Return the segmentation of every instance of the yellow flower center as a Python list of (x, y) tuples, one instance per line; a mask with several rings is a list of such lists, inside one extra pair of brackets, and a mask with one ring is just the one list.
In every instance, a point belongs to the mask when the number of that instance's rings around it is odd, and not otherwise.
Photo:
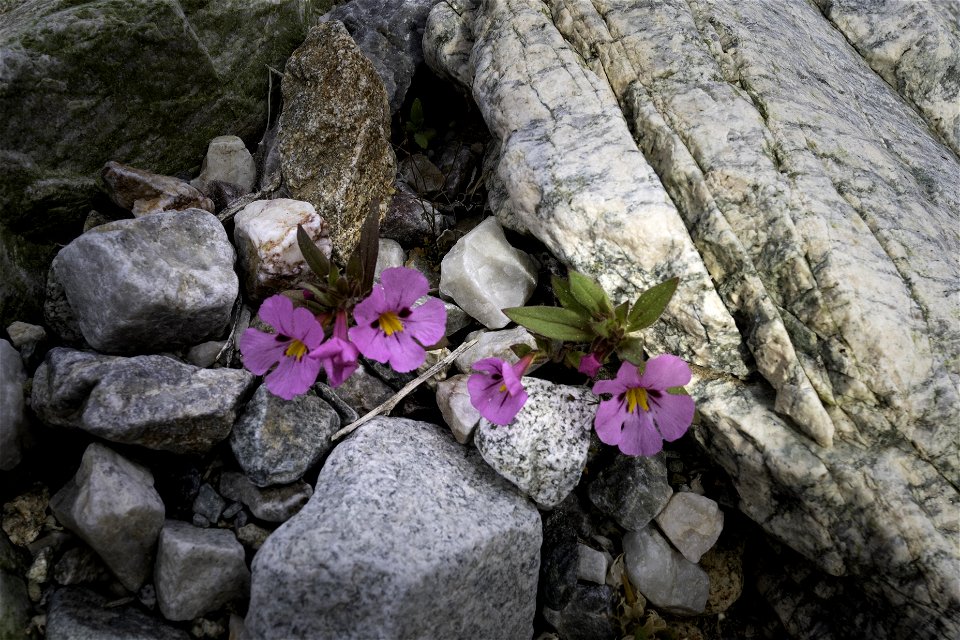
[(391, 336), (394, 332), (402, 332), (404, 328), (397, 314), (391, 311), (380, 314), (379, 323), (381, 329), (387, 336)]
[(638, 387), (636, 388), (631, 388), (626, 391), (626, 397), (628, 405), (628, 412), (633, 413), (638, 405), (645, 411), (649, 411), (648, 398), (647, 392), (644, 388)]
[(498, 390), (500, 392), (506, 392), (507, 390), (506, 384), (504, 383), (505, 384), (501, 384)]
[(285, 355), (293, 357), (300, 361), (307, 352), (307, 347), (301, 340), (293, 339), (285, 351)]

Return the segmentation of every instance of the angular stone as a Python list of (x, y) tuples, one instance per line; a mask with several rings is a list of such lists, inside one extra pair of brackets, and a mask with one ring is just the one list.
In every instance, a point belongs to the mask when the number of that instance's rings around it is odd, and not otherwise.
[(368, 638), (372, 637), (501, 638), (529, 638), (532, 634), (541, 533), (539, 516), (533, 506), (487, 468), (475, 453), (458, 445), (439, 426), (394, 418), (376, 418), (336, 447), (321, 470), (313, 497), (300, 513), (271, 535), (254, 558), (251, 599), (246, 625), (253, 637)]
[(537, 270), (528, 255), (512, 247), (507, 241), (497, 220), (491, 216), (460, 239), (444, 257), (441, 264), (440, 292), (449, 297), (470, 315), (489, 328), (497, 329), (508, 325), (509, 319), (499, 310), (507, 307), (522, 306), (532, 294), (537, 282)]
[[(519, 358), (511, 348), (514, 345), (526, 345), (535, 349), (537, 345), (534, 336), (524, 327), (518, 326), (507, 330), (495, 331), (486, 331), (482, 330), (470, 333), (466, 337), (466, 341), (477, 337), (479, 342), (459, 356), (455, 361), (456, 366), (461, 372), (466, 374), (471, 373), (473, 364), (479, 360), (494, 357), (499, 358), (512, 364), (518, 362)], [(532, 371), (533, 367), (527, 370)]]
[(212, 201), (187, 182), (176, 178), (156, 174), (140, 169), (111, 161), (106, 164), (101, 172), (101, 179), (105, 185), (107, 194), (116, 205), (129, 211), (136, 217), (164, 211), (177, 211), (195, 208), (213, 213), (215, 209)]
[(69, 587), (56, 590), (51, 597), (46, 622), (46, 639), (51, 640), (129, 640), (133, 638), (140, 640), (189, 640), (191, 636), (186, 632), (163, 623), (159, 619), (148, 616), (133, 606), (105, 606), (113, 600), (85, 588)]
[(469, 376), (464, 374), (460, 374), (437, 383), (436, 398), (438, 407), (445, 421), (450, 428), (456, 440), (462, 444), (467, 443), (473, 433), (481, 418), (480, 414), (472, 405), (466, 384)]
[(106, 566), (97, 554), (85, 544), (65, 551), (55, 565), (53, 573), (54, 580), (61, 585), (71, 585), (92, 582), (102, 582), (110, 578), (110, 573)]
[(50, 507), (57, 519), (94, 549), (126, 588), (135, 591), (144, 583), (150, 574), (155, 546), (164, 518), (164, 505), (153, 486), (154, 479), (149, 470), (128, 460), (103, 445), (92, 443), (85, 450), (80, 467), (75, 476), (51, 499)]
[(21, 460), (23, 443), (27, 435), (28, 426), (23, 386), (28, 377), (19, 352), (6, 340), (0, 339), (0, 417), (0, 470), (5, 471), (13, 469)]
[(227, 498), (241, 502), (248, 507), (254, 516), (264, 521), (281, 523), (289, 519), (299, 511), (314, 492), (308, 483), (301, 481), (287, 485), (264, 488), (257, 487), (242, 473), (224, 472), (220, 480), (220, 490)]
[(185, 359), (188, 363), (201, 368), (208, 368), (213, 366), (217, 361), (218, 356), (224, 349), (226, 345), (226, 341), (207, 341), (194, 346), (189, 349), (185, 355)]
[(249, 588), (250, 573), (246, 565), (244, 549), (232, 532), (221, 529), (201, 529), (184, 522), (168, 520), (160, 531), (154, 580), (160, 612), (169, 620), (190, 620), (244, 596)]
[(180, 453), (203, 453), (229, 435), (241, 405), (256, 381), (249, 371), (236, 369), (199, 369), (165, 356), (138, 356), (130, 358), (107, 356), (58, 347), (50, 351), (34, 377), (31, 404), (38, 417), (49, 425), (79, 428), (111, 441)]
[(399, 163), (398, 169), (400, 177), (419, 194), (435, 193), (441, 191), (444, 186), (444, 176), (439, 169), (424, 154), (415, 154), (406, 158)]
[(219, 495), (216, 492), (210, 484), (205, 483), (201, 486), (192, 506), (193, 512), (202, 516), (208, 521), (216, 524), (226, 505), (226, 501)]
[(337, 396), (361, 415), (365, 414), (373, 409), (394, 395), (395, 389), (375, 375), (365, 365), (360, 364), (350, 377), (334, 390)]
[(632, 457), (620, 456), (608, 467), (602, 470), (590, 484), (588, 490), (590, 500), (600, 511), (613, 518), (626, 530), (637, 531), (645, 528), (667, 504), (674, 492), (667, 481), (667, 471), (663, 453), (652, 457), (640, 456)]
[(710, 582), (710, 586), (708, 598), (704, 613), (710, 615), (724, 612), (736, 602), (742, 593), (744, 584), (744, 575), (743, 562), (744, 546), (742, 542), (737, 546), (726, 546), (722, 543), (714, 547), (702, 556), (699, 563), (700, 567), (707, 572)]
[(316, 212), (314, 206), (307, 202), (288, 199), (257, 200), (249, 204), (235, 215), (234, 239), (244, 276), (244, 288), (253, 299), (262, 299), (285, 289), (292, 289), (310, 271), (300, 251), (297, 240), (297, 228), (300, 224), (329, 260), (331, 252), (331, 244), (324, 221)]
[(254, 393), (230, 434), (231, 449), (247, 477), (255, 484), (262, 487), (279, 484), (285, 484), (298, 480), (334, 446), (331, 437), (340, 427), (339, 414), (312, 391), (286, 401), (272, 394), (262, 385)]
[(356, 0), (339, 5), (320, 19), (341, 21), (366, 57), (372, 62), (384, 85), (392, 112), (396, 112), (402, 104), (418, 65), (423, 61), (422, 41), (423, 29), (430, 9), (438, 0)]
[(240, 191), (237, 195), (243, 195), (252, 191), (256, 178), (256, 166), (255, 161), (240, 137), (230, 135), (214, 137), (208, 145), (200, 173), (195, 180), (198, 189), (215, 181), (220, 181), (240, 186)]
[(404, 182), (397, 182), (395, 191), (389, 204), (386, 215), (381, 225), (380, 236), (395, 240), (403, 246), (411, 248), (419, 247), (436, 238), (445, 230), (453, 225), (453, 217), (439, 213), (432, 202), (415, 193)]
[(617, 593), (608, 585), (593, 585), (577, 584), (569, 601), (562, 609), (556, 610), (545, 607), (543, 611), (544, 619), (553, 626), (564, 640), (614, 640), (620, 636), (620, 629), (617, 617)]
[(704, 611), (709, 591), (709, 578), (701, 568), (685, 559), (682, 555), (670, 547), (669, 543), (653, 529), (646, 528), (639, 531), (627, 532), (623, 541), (627, 574), (632, 584), (654, 605), (678, 614), (695, 615)]
[(341, 23), (325, 22), (313, 27), (306, 40), (287, 60), (282, 86), (284, 106), (280, 119), (280, 139), (281, 171), (293, 197), (311, 203), (328, 224), (334, 254), (339, 257), (349, 256), (358, 241), (360, 228), (373, 202), (385, 200), (394, 183), (396, 162), (390, 142), (390, 112), (382, 82), (371, 63), (358, 48)]
[(197, 210), (160, 212), (132, 220), (120, 220), (99, 226), (76, 239), (61, 250), (52, 265), (85, 339), (97, 350), (110, 353), (123, 353), (169, 349), (219, 337), (229, 322), (233, 305), (238, 293), (238, 280), (233, 268), (235, 253), (220, 222), (212, 214)]
[(707, 497), (688, 492), (675, 493), (664, 508), (656, 517), (656, 523), (670, 541), (690, 562), (697, 563), (700, 559), (716, 542), (722, 532), (724, 517), (716, 502)]
[(588, 581), (597, 584), (605, 584), (608, 567), (608, 559), (604, 552), (598, 551), (584, 544), (578, 544), (577, 548), (578, 552), (577, 575), (578, 579)]
[(398, 241), (385, 238), (379, 239), (379, 248), (375, 270), (375, 280), (379, 281), (379, 277), (383, 270), (394, 267), (402, 267), (406, 258), (406, 253)]
[(444, 305), (446, 312), (446, 322), (445, 335), (449, 337), (453, 334), (469, 326), (474, 321), (465, 311), (458, 306), (445, 300)]
[(482, 418), (475, 434), (475, 444), (486, 462), (501, 475), (511, 482), (543, 508), (552, 508), (561, 502), (577, 485), (586, 462), (597, 399), (587, 388), (555, 384), (535, 378), (521, 379), (529, 398), (510, 425), (497, 426)]

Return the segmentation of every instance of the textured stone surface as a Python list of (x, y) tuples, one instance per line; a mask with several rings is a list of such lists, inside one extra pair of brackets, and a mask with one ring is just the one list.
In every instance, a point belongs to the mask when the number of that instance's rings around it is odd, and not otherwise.
[(84, 588), (72, 587), (57, 589), (51, 597), (46, 623), (46, 638), (50, 640), (129, 640), (133, 638), (140, 640), (189, 640), (189, 634), (145, 614), (133, 606), (107, 607), (108, 603), (114, 600)]
[(323, 16), (322, 20), (337, 20), (343, 23), (365, 56), (371, 60), (384, 85), (392, 111), (397, 111), (404, 101), (405, 96), (417, 67), (423, 61), (422, 40), (424, 26), (430, 9), (439, 0), (356, 0), (340, 5)]
[(101, 444), (93, 443), (85, 450), (78, 472), (50, 501), (50, 508), (59, 521), (93, 548), (127, 589), (135, 591), (147, 580), (151, 570), (155, 546), (164, 518), (164, 505), (153, 486), (154, 478), (149, 470), (132, 462)]
[(635, 457), (618, 456), (610, 466), (602, 470), (590, 484), (588, 489), (590, 501), (602, 512), (612, 517), (627, 530), (636, 531), (646, 527), (668, 502), (673, 494), (673, 490), (668, 483), (665, 457), (663, 453), (650, 457), (639, 456)]
[(385, 200), (395, 181), (396, 161), (390, 142), (390, 112), (382, 82), (370, 62), (358, 48), (341, 23), (328, 21), (312, 28), (306, 40), (291, 56), (287, 63), (282, 85), (284, 106), (280, 119), (281, 172), (293, 197), (311, 203), (328, 224), (334, 253), (339, 256), (349, 256), (357, 242), (360, 228), (372, 202)]
[(47, 268), (58, 248), (47, 239), (30, 240), (12, 232), (4, 226), (0, 224), (0, 271), (5, 275), (0, 282), (0, 325), (5, 325), (15, 320), (36, 321), (41, 319)]
[(129, 211), (136, 217), (154, 213), (195, 208), (214, 212), (214, 203), (197, 189), (186, 182), (177, 178), (156, 174), (110, 160), (101, 171), (101, 179), (105, 186), (106, 193), (115, 204)]
[(244, 549), (231, 531), (220, 529), (201, 529), (184, 522), (170, 520), (165, 523), (159, 535), (154, 581), (159, 609), (168, 620), (189, 620), (216, 609), (245, 595), (249, 586), (250, 574), (245, 562)]
[(532, 635), (541, 532), (538, 511), (485, 465), (473, 451), (465, 450), (438, 426), (401, 419), (379, 418), (366, 424), (334, 449), (319, 475), (315, 494), (301, 512), (273, 533), (254, 558), (251, 600), (246, 624), (252, 638), (332, 638), (409, 637), (526, 639)]
[(226, 502), (213, 488), (209, 483), (204, 483), (200, 488), (193, 502), (192, 509), (194, 513), (202, 516), (209, 522), (216, 523), (226, 507)]
[(228, 499), (240, 501), (248, 507), (254, 516), (268, 522), (284, 522), (297, 513), (309, 499), (313, 492), (309, 484), (301, 481), (287, 485), (264, 488), (257, 487), (245, 476), (239, 473), (227, 472), (220, 477), (220, 490)]
[(0, 637), (9, 638), (17, 638), (26, 637), (26, 630), (30, 623), (31, 605), (23, 578), (12, 572), (0, 568)]
[(406, 253), (398, 241), (382, 237), (379, 241), (379, 247), (375, 269), (375, 281), (379, 281), (379, 277), (383, 270), (390, 268), (403, 266), (406, 257)]
[(586, 388), (555, 384), (542, 380), (528, 377), (521, 379), (529, 398), (511, 424), (499, 427), (482, 418), (475, 434), (475, 444), (486, 462), (495, 470), (544, 508), (552, 508), (561, 502), (577, 485), (586, 461), (596, 407), (594, 395)]
[(450, 428), (455, 438), (459, 443), (464, 444), (469, 440), (481, 418), (480, 414), (472, 405), (467, 385), (468, 375), (460, 374), (437, 383), (436, 395), (437, 405), (445, 421)]
[(608, 565), (608, 557), (603, 553), (583, 544), (578, 544), (577, 549), (578, 560), (577, 567), (577, 576), (579, 580), (584, 580), (598, 584), (605, 584)]
[(871, 68), (906, 99), (914, 105), (931, 127), (955, 153), (960, 154), (960, 26), (960, 14), (955, 3), (948, 0), (937, 0), (921, 2), (904, 2), (895, 0), (814, 0), (818, 7), (860, 53)]
[(570, 600), (561, 610), (547, 608), (543, 610), (544, 617), (558, 632), (563, 640), (613, 640), (619, 636), (619, 624), (617, 620), (617, 594), (611, 587), (604, 585), (586, 585), (576, 584)]
[[(465, 341), (478, 337), (478, 342), (472, 347), (459, 356), (455, 361), (457, 368), (463, 373), (471, 373), (474, 362), (486, 358), (495, 357), (511, 363), (519, 362), (519, 358), (511, 348), (514, 345), (526, 345), (534, 349), (537, 347), (535, 338), (528, 330), (520, 326), (509, 329), (498, 331), (482, 331), (472, 332), (466, 336)], [(532, 367), (527, 370), (532, 372), (536, 367)]]
[(491, 217), (486, 219), (459, 240), (443, 258), (441, 264), (440, 292), (451, 298), (466, 312), (489, 328), (497, 329), (508, 325), (509, 319), (499, 310), (507, 307), (522, 306), (529, 298), (537, 284), (537, 270), (527, 254), (512, 247), (507, 241), (497, 220)]
[(722, 532), (724, 517), (716, 502), (707, 497), (688, 492), (679, 492), (674, 494), (662, 511), (656, 517), (657, 525), (669, 540), (684, 556), (688, 560), (695, 563), (714, 545)]
[(297, 240), (297, 226), (301, 225), (313, 241), (329, 259), (331, 252), (331, 244), (324, 221), (316, 212), (314, 206), (307, 202), (282, 198), (270, 200), (259, 200), (249, 204), (235, 215), (234, 240), (240, 264), (244, 273), (244, 285), (247, 292), (255, 299), (262, 299), (280, 291), (293, 288), (309, 270), (299, 248)]
[(412, 191), (405, 183), (398, 181), (380, 229), (381, 237), (392, 239), (409, 248), (421, 247), (429, 241), (436, 239), (442, 232), (454, 224), (454, 217), (438, 212), (433, 203)]
[(231, 449), (248, 478), (255, 484), (262, 487), (278, 484), (286, 484), (300, 479), (306, 471), (333, 447), (331, 437), (340, 427), (340, 420), (336, 411), (312, 391), (286, 401), (270, 393), (265, 386), (260, 386), (249, 401), (230, 434)]
[[(69, 2), (62, 0), (45, 0), (38, 2), (7, 2), (0, 6), (0, 56), (5, 62), (0, 88), (0, 141), (0, 215), (27, 229), (50, 228), (66, 220), (82, 221), (90, 196), (96, 191), (96, 174), (107, 160), (116, 160), (162, 174), (171, 174), (197, 166), (210, 139), (225, 132), (251, 138), (263, 125), (267, 112), (268, 65), (276, 69), (303, 39), (312, 15), (331, 3), (288, 0), (267, 3), (251, 0), (223, 3), (199, 3), (152, 0)], [(49, 126), (33, 126), (40, 120)]]
[(660, 534), (648, 527), (642, 530), (628, 533), (624, 538), (625, 567), (631, 583), (654, 605), (675, 613), (696, 614), (704, 611), (709, 591), (709, 578), (701, 568), (685, 559), (681, 554), (674, 550)]
[(239, 286), (233, 267), (235, 252), (221, 224), (212, 214), (194, 209), (159, 213), (132, 220), (120, 220), (102, 225), (80, 236), (61, 250), (52, 265), (86, 341), (101, 352), (124, 353), (162, 350), (219, 337), (228, 324)]
[(0, 417), (0, 470), (11, 470), (21, 461), (23, 443), (28, 428), (23, 385), (27, 377), (20, 354), (8, 341), (0, 339)]
[(115, 357), (57, 347), (50, 351), (34, 377), (31, 404), (40, 419), (50, 425), (79, 428), (108, 440), (180, 453), (204, 453), (229, 434), (242, 403), (255, 383), (255, 377), (244, 369), (200, 369), (165, 356)]
[(198, 189), (214, 181), (220, 181), (237, 185), (240, 189), (237, 195), (243, 195), (252, 191), (256, 179), (257, 171), (255, 161), (243, 142), (239, 137), (231, 135), (217, 137), (210, 141), (201, 168), (201, 172), (191, 184), (199, 184)]

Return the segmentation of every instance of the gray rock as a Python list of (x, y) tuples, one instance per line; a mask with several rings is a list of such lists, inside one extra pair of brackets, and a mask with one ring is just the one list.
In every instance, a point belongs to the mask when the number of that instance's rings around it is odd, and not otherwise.
[(153, 477), (149, 470), (128, 460), (103, 445), (92, 443), (85, 450), (80, 467), (75, 476), (50, 500), (50, 508), (61, 523), (76, 534), (95, 550), (125, 587), (134, 591), (145, 582), (150, 573), (155, 545), (164, 517), (164, 506), (153, 485)]
[(56, 590), (51, 597), (46, 622), (46, 638), (50, 640), (150, 640), (190, 640), (189, 634), (143, 613), (134, 606), (106, 607), (112, 599), (80, 587), (69, 587)]
[(334, 446), (331, 437), (341, 427), (337, 411), (311, 391), (288, 402), (272, 394), (264, 386), (260, 386), (251, 398), (230, 434), (231, 449), (247, 477), (255, 484), (262, 487), (279, 484), (285, 484), (298, 480)]
[(443, 190), (445, 179), (439, 168), (423, 154), (415, 154), (403, 159), (398, 166), (398, 171), (401, 179), (419, 194), (435, 193)]
[[(467, 374), (472, 372), (473, 364), (479, 360), (492, 357), (498, 358), (511, 363), (519, 362), (519, 358), (511, 348), (514, 345), (526, 345), (534, 349), (537, 347), (535, 338), (528, 330), (520, 326), (509, 329), (498, 331), (481, 331), (472, 332), (466, 336), (466, 340), (479, 338), (477, 343), (458, 357), (455, 361), (457, 368), (463, 373)], [(535, 367), (531, 367), (527, 371), (533, 371)]]
[(23, 578), (12, 572), (0, 568), (0, 637), (9, 638), (20, 638), (27, 637), (26, 631), (30, 623), (31, 611), (31, 604)]
[(670, 547), (669, 543), (650, 527), (637, 531), (627, 532), (623, 541), (627, 574), (632, 584), (654, 605), (677, 614), (696, 615), (704, 611), (709, 591), (709, 578), (701, 568), (685, 559), (682, 555)]
[[(330, 3), (283, 0), (266, 4), (248, 0), (223, 4), (199, 4), (134, 0), (125, 3), (99, 2), (70, 5), (59, 2), (3, 4), (4, 31), (0, 43), (6, 71), (0, 85), (4, 116), (0, 129), (3, 176), (0, 180), (0, 207), (3, 217), (30, 228), (53, 229), (67, 221), (82, 221), (90, 196), (96, 192), (96, 176), (106, 160), (115, 159), (162, 174), (172, 174), (197, 165), (210, 139), (227, 130), (241, 137), (253, 137), (263, 126), (267, 111), (268, 67), (281, 68), (286, 57), (302, 41), (314, 12), (321, 12)], [(39, 118), (50, 127), (30, 126)]]
[(135, 217), (166, 211), (177, 211), (195, 208), (214, 213), (214, 203), (196, 188), (185, 181), (172, 177), (156, 174), (112, 161), (106, 164), (101, 172), (101, 179), (105, 186), (106, 193), (116, 205), (131, 212)]
[(386, 238), (379, 239), (379, 248), (375, 270), (375, 280), (379, 281), (379, 277), (384, 269), (403, 266), (406, 257), (406, 253), (399, 242)]
[(216, 524), (226, 505), (226, 502), (209, 483), (204, 483), (200, 488), (192, 506), (194, 513), (202, 516), (208, 521)]
[(120, 220), (99, 226), (76, 239), (61, 250), (52, 265), (85, 339), (97, 350), (112, 353), (163, 350), (219, 337), (228, 324), (239, 284), (233, 269), (235, 253), (218, 219), (205, 211), (188, 210), (158, 213), (132, 220)]
[(445, 300), (444, 305), (446, 312), (446, 322), (445, 335), (450, 336), (458, 331), (467, 327), (474, 321), (463, 309), (458, 306)]
[(341, 23), (327, 22), (313, 27), (306, 40), (287, 60), (282, 86), (284, 107), (279, 121), (281, 171), (293, 198), (310, 202), (329, 225), (334, 254), (342, 258), (350, 255), (358, 240), (360, 228), (373, 202), (385, 200), (394, 183), (397, 162), (390, 144), (390, 112), (383, 84), (370, 61), (361, 52)]
[(225, 345), (225, 341), (207, 341), (194, 346), (189, 349), (185, 355), (185, 359), (188, 363), (201, 368), (208, 368), (213, 366), (217, 361), (217, 357), (224, 349)]
[(239, 137), (231, 135), (213, 137), (208, 146), (200, 172), (193, 184), (199, 188), (215, 181), (220, 181), (236, 185), (241, 188), (236, 195), (240, 196), (252, 191), (256, 178), (256, 166), (255, 161), (243, 142)]
[(569, 601), (562, 609), (557, 610), (546, 607), (543, 610), (544, 619), (553, 626), (564, 640), (614, 640), (620, 636), (620, 629), (617, 617), (617, 603), (618, 599), (616, 591), (607, 585), (587, 585), (577, 584)]
[(335, 449), (320, 472), (316, 491), (304, 510), (271, 535), (254, 559), (251, 598), (246, 624), (251, 637), (367, 638), (372, 637), (529, 638), (532, 634), (541, 531), (539, 515), (532, 505), (486, 467), (474, 452), (465, 450), (438, 426), (394, 418), (378, 418), (366, 424)]
[(529, 299), (537, 283), (537, 271), (529, 256), (513, 247), (508, 243), (498, 222), (493, 218), (488, 218), (460, 239), (444, 257), (441, 264), (440, 293), (451, 298), (466, 312), (489, 328), (498, 329), (507, 325), (510, 321), (500, 310), (507, 307), (521, 306)]
[(58, 347), (50, 351), (34, 377), (31, 404), (38, 417), (49, 425), (79, 428), (107, 440), (180, 453), (203, 453), (228, 436), (241, 406), (255, 382), (254, 376), (247, 371), (234, 369), (199, 369), (165, 356), (138, 356), (130, 358), (107, 356)]
[(860, 53), (873, 70), (915, 107), (929, 125), (956, 154), (960, 154), (960, 52), (957, 24), (960, 20), (955, 4), (948, 2), (899, 2), (895, 0), (815, 0), (822, 12)]
[(713, 547), (722, 532), (724, 517), (716, 502), (707, 497), (688, 492), (674, 493), (666, 506), (656, 517), (657, 525), (673, 545), (690, 562), (697, 563), (703, 554)]
[(308, 483), (301, 481), (288, 485), (263, 488), (258, 487), (242, 474), (225, 471), (220, 480), (220, 490), (227, 498), (241, 502), (247, 506), (255, 517), (268, 522), (285, 522), (298, 512), (307, 502), (313, 491)]
[(437, 75), (463, 87), (468, 91), (471, 90), (475, 73), (472, 56), (474, 38), (472, 29), (480, 2), (479, 0), (451, 0), (435, 4), (428, 17), (423, 36), (423, 50), (425, 62)]
[(244, 549), (232, 532), (221, 529), (201, 529), (184, 522), (168, 520), (160, 531), (154, 580), (160, 612), (169, 620), (189, 620), (214, 610), (245, 595), (249, 587), (250, 574), (245, 562)]
[(422, 40), (424, 26), (430, 9), (439, 0), (355, 0), (339, 5), (320, 19), (325, 20), (337, 20), (343, 23), (365, 56), (371, 60), (385, 87), (392, 112), (396, 112), (402, 104), (417, 67), (423, 61)]
[[(38, 344), (43, 342), (48, 338), (45, 330), (42, 326), (16, 321), (7, 326), (7, 333), (10, 339), (12, 345), (21, 350), (35, 348)], [(24, 354), (24, 358), (28, 357)]]
[(11, 470), (19, 464), (22, 454), (22, 450), (28, 427), (23, 386), (28, 378), (20, 354), (8, 341), (0, 339), (0, 417), (0, 470)]
[(382, 237), (395, 240), (403, 246), (411, 248), (420, 247), (437, 238), (445, 230), (451, 227), (454, 222), (453, 217), (438, 212), (433, 203), (414, 192), (404, 182), (397, 182), (395, 190), (382, 223), (380, 232)]
[(101, 582), (109, 579), (110, 572), (97, 554), (86, 545), (83, 545), (66, 550), (54, 566), (53, 577), (59, 585), (71, 585), (92, 582)]
[(607, 572), (609, 564), (609, 560), (606, 554), (581, 543), (577, 547), (578, 554), (577, 575), (578, 579), (588, 581), (597, 584), (605, 584)]
[(459, 443), (464, 444), (468, 442), (481, 418), (480, 414), (472, 405), (466, 384), (469, 377), (463, 373), (437, 383), (436, 398), (438, 407), (445, 421), (450, 428), (455, 438)]
[(58, 336), (67, 344), (74, 346), (86, 345), (75, 315), (67, 299), (63, 286), (54, 269), (48, 269), (44, 293), (43, 313), (45, 322), (52, 330), (54, 334)]
[(618, 524), (628, 530), (637, 531), (646, 527), (665, 506), (673, 495), (673, 491), (667, 481), (667, 472), (664, 455), (661, 453), (651, 457), (637, 456), (638, 457), (618, 456), (610, 466), (602, 470), (590, 484), (588, 490), (590, 500), (600, 511), (616, 520)]
[(337, 395), (360, 415), (365, 414), (391, 397), (395, 393), (394, 389), (378, 377), (372, 374), (365, 365), (361, 364), (350, 377), (334, 390)]
[(28, 239), (11, 231), (0, 223), (0, 271), (5, 275), (0, 282), (0, 326), (4, 326), (15, 320), (29, 320), (34, 321), (42, 317), (46, 276), (49, 264), (59, 247), (46, 238)]
[(542, 380), (528, 377), (521, 379), (529, 398), (512, 423), (506, 426), (497, 426), (482, 418), (475, 434), (475, 444), (483, 458), (494, 470), (514, 484), (540, 506), (549, 509), (560, 503), (577, 485), (586, 462), (595, 411), (595, 396), (586, 388), (555, 384)]

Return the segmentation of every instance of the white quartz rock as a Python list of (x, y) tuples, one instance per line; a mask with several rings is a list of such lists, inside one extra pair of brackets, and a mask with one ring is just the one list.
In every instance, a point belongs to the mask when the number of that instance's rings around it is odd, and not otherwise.
[(481, 416), (471, 403), (468, 390), (466, 385), (469, 375), (461, 374), (442, 381), (437, 384), (436, 398), (438, 406), (445, 421), (450, 428), (456, 440), (462, 444), (466, 443), (479, 422)]
[(231, 134), (214, 138), (209, 144), (206, 156), (203, 161), (200, 174), (191, 184), (198, 188), (213, 181), (217, 180), (238, 185), (247, 193), (252, 191), (256, 177), (256, 165), (252, 156), (240, 138)]
[(688, 492), (681, 492), (674, 494), (661, 513), (656, 516), (656, 521), (669, 540), (689, 561), (696, 563), (716, 542), (723, 528), (723, 515), (716, 502), (709, 498)]
[(400, 244), (395, 240), (384, 238), (379, 239), (379, 247), (377, 260), (375, 268), (375, 280), (379, 281), (379, 277), (383, 270), (390, 268), (403, 266), (406, 258), (406, 253)]
[(670, 547), (669, 543), (657, 532), (648, 527), (640, 531), (630, 532), (624, 537), (625, 564), (628, 576), (632, 584), (653, 604), (674, 613), (689, 614), (700, 614), (705, 608), (709, 590), (709, 577), (703, 569), (687, 560), (679, 553)]
[(586, 545), (580, 543), (577, 545), (578, 551), (577, 575), (578, 579), (600, 584), (605, 584), (609, 563), (608, 555), (601, 551), (596, 550)]
[(487, 219), (460, 239), (442, 260), (440, 292), (451, 298), (470, 315), (489, 328), (503, 328), (510, 320), (501, 312), (502, 308), (521, 306), (528, 300), (537, 283), (537, 270), (531, 258), (525, 253), (514, 248), (508, 243), (498, 222), (492, 217)]
[(243, 271), (246, 290), (252, 297), (261, 299), (284, 289), (293, 287), (308, 270), (297, 243), (297, 226), (301, 225), (328, 258), (331, 253), (331, 243), (327, 235), (324, 220), (317, 214), (313, 205), (307, 202), (289, 199), (257, 200), (243, 208), (235, 217), (234, 239)]

